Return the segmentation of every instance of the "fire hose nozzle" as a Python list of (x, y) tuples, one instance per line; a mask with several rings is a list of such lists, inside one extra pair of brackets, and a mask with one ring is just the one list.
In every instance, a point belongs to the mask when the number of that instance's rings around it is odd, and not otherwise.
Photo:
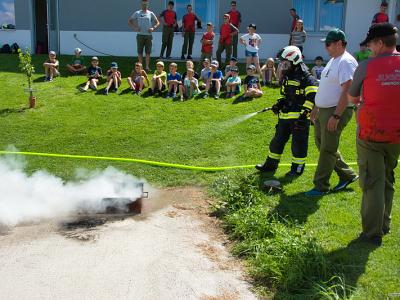
[(257, 112), (260, 113), (266, 112), (272, 109), (272, 107), (268, 107), (263, 109), (259, 111)]

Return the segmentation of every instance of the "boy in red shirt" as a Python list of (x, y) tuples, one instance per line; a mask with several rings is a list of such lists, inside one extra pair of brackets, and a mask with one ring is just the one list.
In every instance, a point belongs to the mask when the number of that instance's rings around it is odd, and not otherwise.
[(220, 36), (218, 48), (216, 54), (217, 59), (220, 65), (221, 65), (221, 55), (223, 51), (226, 51), (225, 62), (227, 65), (229, 62), (231, 57), (232, 47), (232, 38), (233, 36), (238, 34), (238, 28), (231, 23), (230, 20), (230, 15), (225, 13), (224, 18), (224, 22), (221, 27), (220, 32)]
[[(227, 14), (231, 15), (230, 16), (230, 20), (233, 25), (239, 29), (242, 21), (242, 17), (240, 12), (237, 9), (237, 2), (235, 1), (231, 1), (231, 9)], [(238, 57), (237, 53), (238, 43), (238, 35), (234, 35), (232, 38), (232, 56), (234, 57)]]
[(202, 63), (207, 57), (211, 62), (213, 50), (213, 43), (215, 35), (213, 31), (213, 24), (211, 23), (207, 23), (207, 30), (203, 35), (201, 41), (202, 46), (201, 50), (200, 67)]
[(171, 54), (173, 42), (174, 34), (175, 27), (177, 23), (177, 17), (176, 12), (172, 9), (174, 9), (174, 2), (169, 0), (168, 4), (168, 8), (161, 13), (159, 17), (162, 21), (163, 25), (162, 44), (160, 55), (160, 59), (162, 59), (164, 54), (165, 48), (166, 50), (166, 58), (169, 59)]
[(181, 58), (183, 61), (185, 58), (186, 53), (187, 55), (187, 59), (190, 60), (192, 59), (192, 51), (194, 42), (195, 34), (195, 22), (197, 21), (199, 25), (201, 21), (192, 11), (192, 5), (188, 4), (190, 5), (187, 5), (187, 14), (184, 15), (182, 19), (184, 42), (182, 49), (182, 53)]

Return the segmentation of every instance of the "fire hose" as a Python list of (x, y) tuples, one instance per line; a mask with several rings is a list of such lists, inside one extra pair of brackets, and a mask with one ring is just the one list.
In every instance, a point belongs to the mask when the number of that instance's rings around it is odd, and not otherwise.
[[(34, 156), (39, 157), (62, 158), (72, 159), (95, 160), (110, 161), (121, 162), (138, 163), (155, 166), (197, 171), (212, 172), (216, 172), (228, 170), (254, 168), (254, 164), (250, 165), (229, 166), (213, 167), (205, 167), (163, 162), (132, 158), (111, 157), (99, 156), (76, 155), (68, 154), (43, 153), (35, 152), (29, 152), (7, 151), (0, 151), (0, 155), (11, 155)], [(281, 163), (280, 166), (291, 166), (291, 163)], [(311, 163), (306, 165), (315, 167), (318, 165), (315, 163)], [(357, 165), (356, 161), (351, 163), (348, 163), (348, 165)]]

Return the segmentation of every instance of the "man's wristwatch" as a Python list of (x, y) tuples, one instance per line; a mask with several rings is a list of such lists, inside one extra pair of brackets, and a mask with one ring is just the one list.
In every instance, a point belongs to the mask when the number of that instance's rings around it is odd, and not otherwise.
[(340, 116), (336, 114), (332, 114), (332, 117), (337, 120), (340, 120), (341, 116)]

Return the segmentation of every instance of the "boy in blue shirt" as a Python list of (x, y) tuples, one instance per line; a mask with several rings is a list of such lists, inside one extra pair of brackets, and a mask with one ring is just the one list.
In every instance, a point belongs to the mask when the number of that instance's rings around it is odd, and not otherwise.
[(87, 75), (88, 79), (84, 87), (79, 87), (80, 91), (85, 92), (90, 88), (95, 91), (97, 90), (97, 85), (99, 80), (102, 76), (102, 69), (97, 65), (99, 65), (99, 61), (97, 57), (92, 57), (91, 61), (91, 65), (87, 69)]
[(178, 90), (178, 87), (181, 81), (182, 81), (181, 74), (177, 72), (177, 64), (175, 63), (171, 63), (169, 66), (170, 73), (167, 75), (167, 79), (168, 93), (166, 97), (167, 98), (171, 98), (171, 96), (174, 100), (176, 98), (176, 94)]
[(214, 98), (217, 99), (220, 97), (221, 82), (223, 78), (223, 76), (222, 72), (218, 69), (219, 65), (218, 61), (214, 60), (211, 64), (211, 70), (209, 73), (208, 79), (206, 85), (206, 91), (203, 97), (204, 98), (210, 97), (209, 96), (209, 92), (215, 93), (214, 94)]

